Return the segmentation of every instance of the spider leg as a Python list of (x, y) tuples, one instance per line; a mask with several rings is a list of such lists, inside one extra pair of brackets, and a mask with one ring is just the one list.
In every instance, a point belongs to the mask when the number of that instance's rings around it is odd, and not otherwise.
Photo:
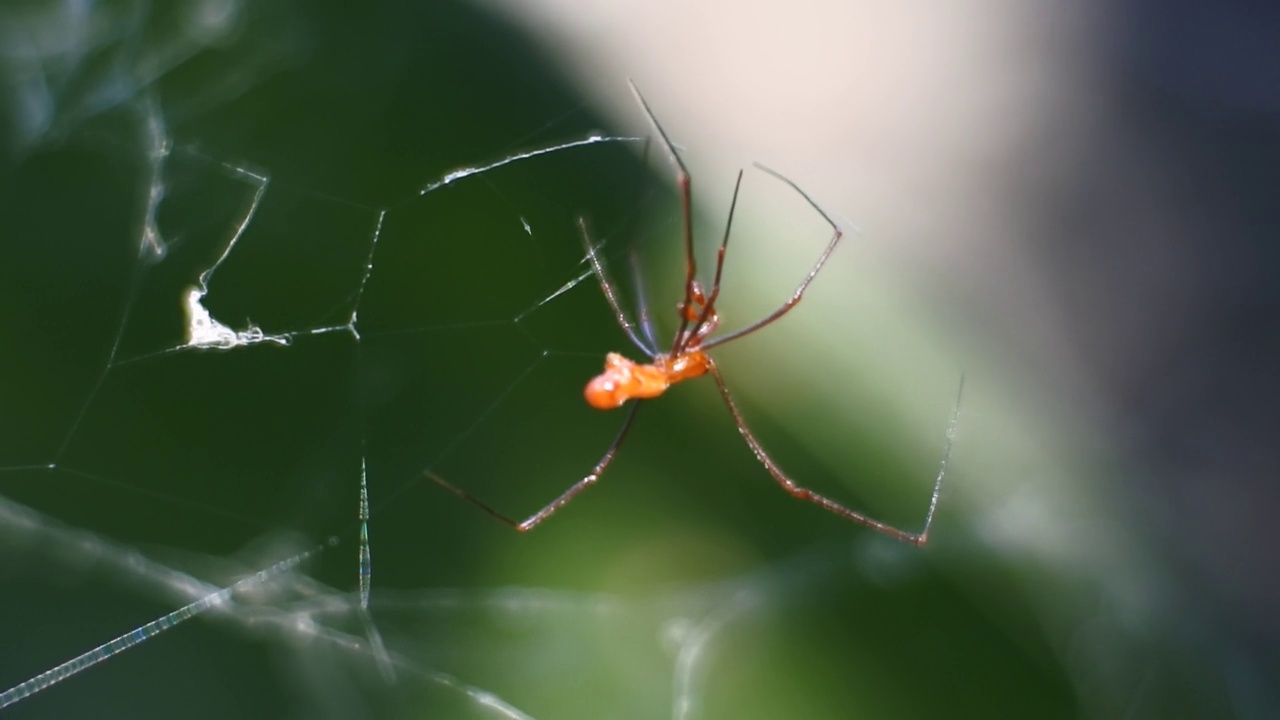
[(950, 458), (959, 416), (960, 400), (963, 391), (964, 377), (962, 373), (956, 403), (948, 426), (943, 454), (932, 492), (922, 529), (917, 533), (907, 532), (853, 510), (834, 500), (799, 485), (787, 475), (768, 454), (749, 428), (731, 395), (721, 374), (714, 362), (710, 362), (708, 368), (742, 436), (757, 459), (778, 484), (792, 497), (814, 503), (835, 514), (895, 539), (918, 546), (926, 545), (940, 495), (940, 491)]
[[(676, 180), (682, 207), (682, 226), (686, 260), (686, 269), (685, 294), (683, 308), (689, 308), (693, 302), (693, 286), (696, 275), (696, 262), (693, 245), (691, 189), (691, 177), (682, 160), (676, 152), (672, 142), (634, 83), (628, 79), (629, 84), (634, 96), (660, 140), (671, 164), (676, 173)], [(676, 332), (671, 354), (677, 353), (684, 338), (690, 321), (686, 314), (682, 312), (681, 324)]]
[[(727, 247), (730, 235), (735, 210), (744, 171), (739, 170), (735, 184), (724, 232), (717, 254), (717, 258), (712, 288), (710, 292), (704, 299), (702, 311), (690, 334), (691, 338), (696, 338), (699, 343), (708, 335), (713, 332), (718, 324), (718, 319), (715, 309), (715, 303), (719, 295)], [(681, 349), (688, 347), (687, 343)]]
[(461, 488), (454, 485), (430, 470), (424, 470), (424, 474), (434, 482), (460, 498), (478, 507), (497, 519), (519, 532), (524, 533), (534, 528), (560, 509), (581, 492), (595, 484), (611, 463), (632, 425), (641, 402), (636, 401), (627, 415), (617, 435), (590, 473), (575, 483), (555, 499), (538, 511), (522, 521), (517, 521), (498, 511)]
[(606, 267), (595, 246), (591, 241), (585, 218), (579, 217), (579, 224), (581, 231), (582, 240), (588, 259), (599, 282), (603, 293), (613, 311), (618, 322), (632, 343), (652, 358), (657, 355), (656, 344), (651, 348), (637, 333), (634, 323), (627, 317), (621, 306), (616, 286), (608, 275)]
[[(702, 349), (706, 350), (754, 332), (772, 323), (793, 309), (801, 300), (805, 291), (825, 264), (843, 236), (843, 232), (835, 221), (803, 190), (794, 182), (777, 172), (756, 162), (756, 167), (787, 184), (809, 203), (833, 229), (833, 235), (817, 261), (787, 301), (776, 310), (761, 320), (748, 326), (706, 342), (702, 345)], [(721, 257), (723, 260), (723, 245)]]

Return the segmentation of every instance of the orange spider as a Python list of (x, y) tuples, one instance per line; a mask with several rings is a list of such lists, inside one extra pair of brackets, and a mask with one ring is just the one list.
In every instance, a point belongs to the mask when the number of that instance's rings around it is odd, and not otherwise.
[[(842, 238), (843, 232), (825, 211), (792, 181), (759, 163), (757, 167), (792, 187), (832, 227), (833, 235), (814, 266), (783, 305), (759, 321), (719, 337), (709, 338), (720, 324), (715, 305), (719, 295), (726, 250), (742, 176), (739, 171), (709, 295), (697, 280), (693, 246), (690, 175), (665, 132), (633, 83), (631, 89), (664, 148), (673, 167), (681, 199), (686, 271), (684, 299), (678, 305), (680, 324), (669, 351), (660, 353), (648, 312), (641, 302), (640, 333), (621, 307), (617, 291), (591, 239), (584, 219), (578, 219), (583, 243), (594, 273), (618, 322), (632, 343), (650, 358), (649, 363), (638, 363), (614, 352), (607, 353), (603, 372), (587, 383), (583, 393), (590, 406), (602, 410), (613, 409), (635, 400), (617, 435), (592, 471), (540, 510), (521, 522), (510, 518), (427, 469), (428, 478), (522, 533), (534, 528), (599, 479), (611, 463), (631, 427), (641, 401), (658, 397), (675, 383), (710, 374), (745, 441), (772, 478), (791, 496), (819, 505), (832, 513), (902, 541), (922, 547), (927, 541), (952, 447), (959, 409), (959, 392), (948, 428), (944, 452), (921, 532), (906, 532), (848, 508), (838, 502), (800, 486), (781, 470), (749, 429), (716, 364), (706, 351), (768, 326), (794, 308)], [(959, 386), (963, 392), (963, 374)]]

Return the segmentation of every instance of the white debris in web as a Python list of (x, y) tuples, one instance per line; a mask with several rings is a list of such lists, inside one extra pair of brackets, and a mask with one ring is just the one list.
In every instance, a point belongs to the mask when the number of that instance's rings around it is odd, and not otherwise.
[(226, 349), (266, 342), (288, 345), (289, 339), (283, 336), (266, 334), (258, 327), (250, 323), (245, 330), (234, 330), (213, 318), (201, 301), (208, 292), (196, 286), (190, 286), (185, 293), (183, 305), (187, 321), (186, 345), (192, 347)]
[(187, 288), (183, 297), (183, 307), (186, 319), (186, 347), (199, 348), (229, 349), (268, 342), (284, 346), (290, 344), (289, 336), (268, 334), (250, 322), (244, 330), (235, 330), (214, 318), (202, 302), (208, 291), (209, 284), (216, 272), (232, 253), (252, 220), (268, 187), (268, 179), (266, 175), (228, 164), (223, 164), (235, 175), (252, 183), (256, 189), (244, 215), (213, 264), (200, 274), (197, 284)]
[(204, 306), (202, 300), (208, 292), (197, 286), (189, 286), (184, 294), (183, 305), (186, 318), (186, 347), (228, 349), (267, 342), (284, 346), (290, 344), (290, 338), (286, 335), (270, 335), (265, 333), (257, 326), (251, 323), (243, 330), (235, 330), (216, 320)]

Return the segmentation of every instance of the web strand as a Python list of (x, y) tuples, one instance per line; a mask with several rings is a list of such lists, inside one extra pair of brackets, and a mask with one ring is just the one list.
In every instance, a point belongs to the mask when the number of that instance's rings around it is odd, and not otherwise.
[(193, 618), (226, 605), (237, 593), (259, 585), (269, 584), (315, 555), (322, 548), (318, 547), (281, 561), (135, 629), (29, 679), (5, 691), (0, 693), (0, 709), (17, 703), (112, 658), (165, 632)]

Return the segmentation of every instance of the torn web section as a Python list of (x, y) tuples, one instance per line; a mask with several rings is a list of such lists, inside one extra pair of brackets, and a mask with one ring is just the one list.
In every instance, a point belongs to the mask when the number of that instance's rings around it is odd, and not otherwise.
[[(166, 260), (134, 279), (132, 311), (122, 321), (118, 348), (98, 390), (75, 428), (61, 465), (77, 474), (76, 508), (95, 508), (84, 524), (110, 535), (216, 553), (233, 550), (267, 529), (289, 528), (311, 533), (338, 527), (314, 502), (298, 503), (329, 482), (353, 483), (358, 476), (359, 447), (350, 382), (355, 340), (345, 326), (361, 276), (359, 253), (352, 257), (326, 255), (325, 237), (306, 225), (306, 218), (318, 217), (352, 245), (367, 247), (376, 214), (340, 206), (349, 216), (336, 218), (327, 202), (308, 203), (287, 188), (277, 191), (252, 171), (178, 151), (168, 165), (166, 198), (158, 210), (158, 225), (169, 242)], [(208, 287), (203, 301), (211, 317), (240, 336), (279, 340), (230, 342), (210, 348), (192, 345), (191, 317), (184, 303), (190, 287), (203, 281)], [(316, 269), (326, 262), (348, 270), (346, 288)], [(345, 427), (344, 439), (321, 442), (316, 438)], [(294, 228), (307, 239), (296, 243)], [(100, 493), (99, 503), (82, 502)]]

